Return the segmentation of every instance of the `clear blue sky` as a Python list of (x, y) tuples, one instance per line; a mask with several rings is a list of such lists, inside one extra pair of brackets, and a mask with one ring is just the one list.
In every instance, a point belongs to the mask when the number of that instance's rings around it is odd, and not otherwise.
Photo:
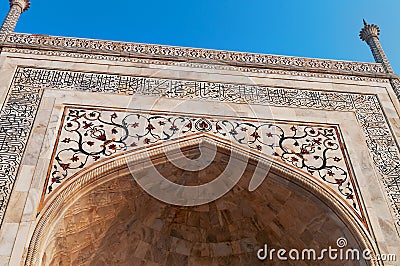
[[(162, 1), (135, 1), (69, 0), (65, 1), (49, 0), (31, 0), (31, 8), (22, 15), (15, 31), (19, 32), (127, 41), (240, 51), (296, 56), (371, 62), (373, 58), (366, 44), (360, 41), (358, 35), (364, 17), (369, 23), (377, 24), (381, 29), (381, 43), (396, 73), (400, 74), (400, 0), (338, 0), (334, 1), (314, 0), (303, 1), (297, 0), (276, 1), (260, 0), (242, 0)], [(8, 0), (0, 0), (0, 15), (3, 19), (8, 9)]]

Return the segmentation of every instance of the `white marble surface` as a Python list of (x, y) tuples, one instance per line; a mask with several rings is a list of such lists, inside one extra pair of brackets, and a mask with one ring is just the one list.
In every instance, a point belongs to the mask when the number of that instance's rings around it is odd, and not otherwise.
[[(147, 110), (153, 110), (228, 116), (256, 117), (270, 119), (339, 124), (345, 143), (364, 202), (370, 225), (373, 231), (373, 236), (382, 252), (395, 253), (400, 257), (400, 239), (395, 229), (385, 193), (380, 181), (381, 177), (374, 166), (366, 145), (364, 135), (353, 112), (328, 111), (308, 109), (266, 106), (259, 104), (250, 105), (246, 104), (224, 103), (190, 100), (169, 99), (156, 97), (136, 95), (132, 97), (120, 95), (69, 91), (47, 90), (44, 94), (23, 161), (0, 233), (0, 265), (10, 263), (10, 265), (23, 264), (24, 258), (35, 224), (37, 211), (60, 121), (63, 104), (77, 104)], [(240, 83), (314, 90), (360, 93), (377, 95), (394, 133), (399, 138), (400, 134), (399, 103), (388, 83), (371, 82), (257, 73), (243, 73), (235, 71), (228, 71), (171, 66), (145, 65), (118, 62), (86, 60), (56, 57), (24, 55), (2, 54), (0, 58), (0, 99), (4, 100), (12, 78), (12, 73), (18, 65), (46, 68), (94, 72), (115, 73), (127, 75), (139, 75), (153, 77), (233, 83)]]

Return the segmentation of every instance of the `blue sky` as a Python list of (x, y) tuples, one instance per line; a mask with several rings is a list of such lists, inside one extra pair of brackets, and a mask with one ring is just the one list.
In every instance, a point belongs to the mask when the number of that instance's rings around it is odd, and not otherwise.
[[(373, 58), (366, 44), (359, 40), (358, 34), (362, 26), (362, 19), (366, 18), (367, 22), (377, 24), (381, 29), (381, 43), (396, 73), (400, 74), (400, 0), (382, 0), (378, 1), (366, 0), (338, 0), (334, 1), (312, 0), (305, 1), (295, 0), (278, 1), (258, 0), (241, 1), (237, 0), (167, 1), (132, 1), (71, 0), (65, 1), (31, 0), (31, 8), (22, 15), (15, 31), (19, 32), (80, 37), (195, 47), (296, 56), (371, 62)], [(8, 9), (8, 0), (0, 0), (0, 15), (3, 19)]]

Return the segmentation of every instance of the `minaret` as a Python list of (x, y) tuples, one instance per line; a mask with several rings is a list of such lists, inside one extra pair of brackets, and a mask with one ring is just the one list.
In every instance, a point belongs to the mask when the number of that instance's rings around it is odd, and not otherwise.
[(399, 100), (400, 100), (400, 80), (397, 75), (395, 75), (391, 66), (385, 54), (379, 41), (379, 36), (380, 30), (378, 26), (373, 24), (369, 24), (363, 19), (364, 26), (361, 30), (359, 35), (361, 40), (365, 41), (367, 43), (371, 50), (376, 63), (381, 63), (384, 68), (386, 72), (391, 75), (390, 82)]
[(365, 20), (363, 19), (364, 26), (360, 32), (359, 36), (361, 40), (365, 41), (369, 46), (371, 50), (375, 60), (375, 62), (380, 63), (383, 65), (387, 73), (393, 73), (393, 71), (391, 66), (380, 44), (378, 35), (379, 37), (380, 30), (378, 26), (374, 24), (367, 24)]
[(0, 29), (0, 42), (3, 42), (6, 38), (9, 33), (13, 32), (17, 23), (22, 12), (26, 11), (29, 7), (30, 5), (30, 0), (9, 0), (10, 4), (10, 9)]

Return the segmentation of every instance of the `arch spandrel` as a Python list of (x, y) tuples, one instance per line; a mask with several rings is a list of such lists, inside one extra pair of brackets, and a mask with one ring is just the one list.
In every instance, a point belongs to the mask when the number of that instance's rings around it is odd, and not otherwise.
[(194, 135), (204, 135), (238, 144), (255, 153), (269, 156), (291, 168), (298, 169), (326, 189), (353, 212), (364, 225), (368, 227), (357, 185), (345, 153), (338, 126), (334, 125), (248, 119), (240, 119), (229, 117), (199, 117), (180, 114), (150, 113), (126, 110), (86, 107), (66, 106), (59, 132), (41, 201), (41, 209), (49, 198), (64, 182), (89, 166), (130, 151), (143, 149), (182, 137)]
[[(42, 210), (28, 250), (27, 265), (34, 265), (45, 257), (48, 264), (53, 255), (63, 253), (64, 259), (69, 256), (60, 251), (44, 254), (44, 250), (73, 240), (63, 239), (65, 232), (71, 232), (78, 228), (88, 228), (95, 225), (89, 221), (92, 216), (80, 213), (85, 211), (90, 213), (94, 206), (101, 202), (101, 197), (96, 198), (103, 190), (105, 198), (116, 197), (117, 205), (121, 203), (122, 195), (126, 195), (129, 186), (135, 183), (134, 179), (130, 177), (131, 171), (128, 166), (146, 168), (149, 154), (155, 167), (164, 166), (157, 169), (166, 173), (173, 173), (172, 169), (180, 169), (169, 164), (166, 170), (162, 161), (166, 159), (164, 154), (166, 150), (178, 153), (182, 152), (186, 157), (196, 157), (196, 150), (198, 146), (211, 144), (217, 146), (218, 152), (216, 161), (220, 164), (224, 161), (224, 157), (233, 157), (249, 161), (245, 174), (230, 192), (220, 198), (229, 197), (233, 199), (236, 192), (245, 191), (247, 196), (239, 195), (237, 199), (255, 199), (257, 200), (248, 206), (254, 206), (267, 199), (260, 199), (259, 196), (281, 191), (277, 198), (293, 193), (303, 198), (290, 201), (300, 203), (297, 207), (289, 204), (287, 210), (301, 210), (301, 204), (307, 205), (306, 209), (299, 213), (304, 213), (315, 204), (323, 204), (321, 211), (329, 221), (326, 228), (331, 233), (326, 235), (335, 236), (339, 232), (360, 250), (368, 248), (375, 252), (369, 233), (349, 209), (330, 193), (299, 170), (267, 157), (254, 152), (249, 152), (239, 145), (230, 143), (207, 136), (191, 136), (177, 140), (173, 143), (166, 143), (158, 147), (151, 147), (144, 151), (133, 151), (106, 161), (97, 165), (93, 165), (66, 182), (52, 197)], [(251, 173), (258, 167), (267, 170), (270, 165), (272, 169), (267, 179), (253, 192), (248, 191), (248, 185), (251, 178)], [(151, 197), (136, 184), (136, 192), (129, 197), (145, 197), (153, 202), (145, 206), (155, 206), (159, 203), (171, 206)], [(214, 202), (196, 207), (176, 207), (186, 209), (201, 209), (208, 205), (219, 206), (218, 199)], [(274, 202), (265, 202), (270, 212), (280, 208)], [(342, 224), (346, 230), (342, 231), (334, 229), (336, 223)], [(98, 247), (90, 247), (93, 252), (98, 248), (103, 248), (101, 242)], [(136, 210), (142, 209), (142, 213), (147, 208), (131, 207)], [(327, 245), (332, 243), (322, 241), (320, 245)], [(133, 198), (127, 201), (132, 205), (135, 200)], [(275, 241), (272, 239), (264, 239), (261, 241)], [(308, 220), (310, 217), (302, 217), (298, 218)], [(314, 236), (321, 238), (321, 232)], [(146, 242), (138, 245), (151, 245)], [(173, 180), (178, 183), (185, 180)], [(176, 156), (177, 161), (183, 157)], [(118, 181), (118, 177), (126, 178)], [(283, 247), (289, 243), (281, 243)], [(288, 219), (289, 212), (284, 216)], [(180, 151), (175, 151), (178, 145)], [(312, 204), (306, 199), (312, 199)], [(88, 199), (91, 203), (87, 207)], [(78, 221), (71, 223), (71, 219)], [(272, 190), (266, 193), (267, 188)], [(114, 217), (119, 220), (121, 216)], [(105, 239), (106, 244), (110, 239)], [(122, 193), (119, 197), (117, 193)], [(79, 246), (75, 249), (79, 250)]]

